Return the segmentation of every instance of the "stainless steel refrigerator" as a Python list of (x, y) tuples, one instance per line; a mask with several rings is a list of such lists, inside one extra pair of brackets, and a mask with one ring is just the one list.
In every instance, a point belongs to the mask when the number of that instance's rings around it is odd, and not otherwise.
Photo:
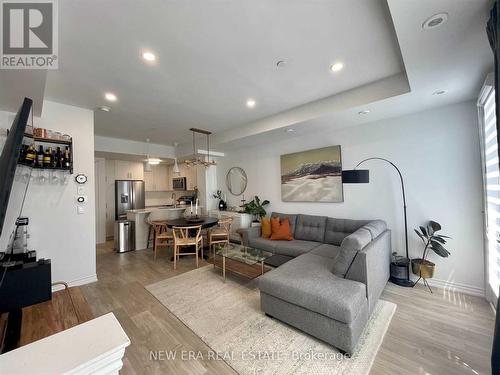
[(140, 180), (115, 180), (115, 220), (122, 220), (127, 218), (126, 210), (145, 208), (145, 194), (144, 181)]

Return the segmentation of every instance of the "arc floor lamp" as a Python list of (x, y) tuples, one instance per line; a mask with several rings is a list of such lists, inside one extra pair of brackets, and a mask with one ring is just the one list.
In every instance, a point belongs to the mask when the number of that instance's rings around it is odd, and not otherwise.
[(406, 259), (406, 278), (391, 278), (391, 281), (398, 285), (405, 287), (414, 287), (414, 282), (410, 280), (410, 269), (409, 271), (410, 262), (409, 258), (408, 241), (407, 214), (406, 198), (405, 191), (404, 180), (401, 172), (397, 166), (392, 162), (384, 158), (376, 157), (372, 157), (363, 160), (357, 164), (353, 170), (346, 170), (342, 171), (342, 183), (369, 183), (369, 170), (365, 169), (357, 169), (361, 164), (373, 160), (382, 161), (392, 166), (397, 172), (399, 176), (401, 184), (404, 216), (405, 241)]

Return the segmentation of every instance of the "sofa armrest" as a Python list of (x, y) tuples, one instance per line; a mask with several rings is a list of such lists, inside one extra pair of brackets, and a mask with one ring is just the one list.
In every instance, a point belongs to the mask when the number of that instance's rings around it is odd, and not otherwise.
[(339, 253), (335, 260), (335, 263), (332, 271), (335, 275), (344, 278), (357, 253), (363, 249), (372, 240), (371, 233), (365, 228), (361, 227), (356, 231), (345, 237), (341, 244)]
[(362, 250), (366, 247), (388, 228), (385, 222), (381, 220), (373, 220), (363, 226), (343, 239), (341, 244), (341, 248), (334, 267), (333, 273), (341, 277), (344, 277), (348, 271), (358, 252)]
[(250, 227), (248, 228), (240, 228), (236, 231), (241, 237), (242, 245), (247, 246), (249, 246), (249, 239), (252, 238), (260, 237), (261, 235), (261, 228), (259, 227)]
[(390, 272), (391, 242), (391, 234), (390, 230), (386, 230), (372, 241), (362, 250), (358, 252), (345, 277), (347, 279), (361, 282), (366, 285), (366, 293), (368, 301), (370, 314), (373, 309), (381, 294), (389, 278)]

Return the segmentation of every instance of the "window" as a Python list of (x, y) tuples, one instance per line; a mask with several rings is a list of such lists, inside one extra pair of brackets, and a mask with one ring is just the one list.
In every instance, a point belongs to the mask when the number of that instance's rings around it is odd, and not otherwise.
[(500, 284), (500, 180), (498, 150), (496, 118), (495, 93), (494, 87), (489, 76), (482, 90), (478, 103), (479, 110), (480, 138), (481, 146), (484, 188), (485, 239), (486, 251), (487, 297), (493, 304), (498, 297)]

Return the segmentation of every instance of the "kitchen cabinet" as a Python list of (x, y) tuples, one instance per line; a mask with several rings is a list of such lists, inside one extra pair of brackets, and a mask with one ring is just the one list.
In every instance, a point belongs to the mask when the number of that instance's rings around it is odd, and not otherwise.
[(197, 185), (197, 169), (203, 167), (199, 166), (194, 166), (188, 167), (183, 163), (179, 163), (179, 173), (173, 173), (173, 165), (169, 165), (165, 166), (165, 170), (161, 172), (165, 174), (161, 178), (163, 182), (166, 177), (166, 186), (165, 191), (173, 191), (172, 180), (173, 178), (182, 177), (186, 177), (186, 186), (187, 190), (193, 190)]
[(115, 179), (120, 180), (128, 180), (132, 179), (137, 180), (143, 180), (144, 178), (143, 163), (139, 162), (134, 162), (118, 160), (114, 160), (115, 168)]
[(167, 170), (166, 165), (158, 165), (153, 169), (154, 181), (156, 191), (168, 191)]
[(183, 163), (179, 164), (179, 168), (180, 172), (178, 175), (174, 175), (173, 177), (186, 177), (186, 189), (189, 190), (194, 190), (194, 189), (197, 185), (197, 168), (201, 168), (201, 166), (187, 166)]
[(147, 192), (151, 191), (155, 191), (154, 188), (154, 178), (153, 171), (144, 171), (144, 183), (145, 191)]
[(167, 191), (171, 191), (173, 190), (172, 185), (173, 171), (173, 166), (169, 165), (167, 165), (165, 166), (166, 172), (166, 189)]
[(166, 165), (159, 164), (161, 165), (156, 165), (152, 166), (151, 172), (144, 172), (145, 190), (148, 191), (169, 191), (169, 186), (168, 169)]

